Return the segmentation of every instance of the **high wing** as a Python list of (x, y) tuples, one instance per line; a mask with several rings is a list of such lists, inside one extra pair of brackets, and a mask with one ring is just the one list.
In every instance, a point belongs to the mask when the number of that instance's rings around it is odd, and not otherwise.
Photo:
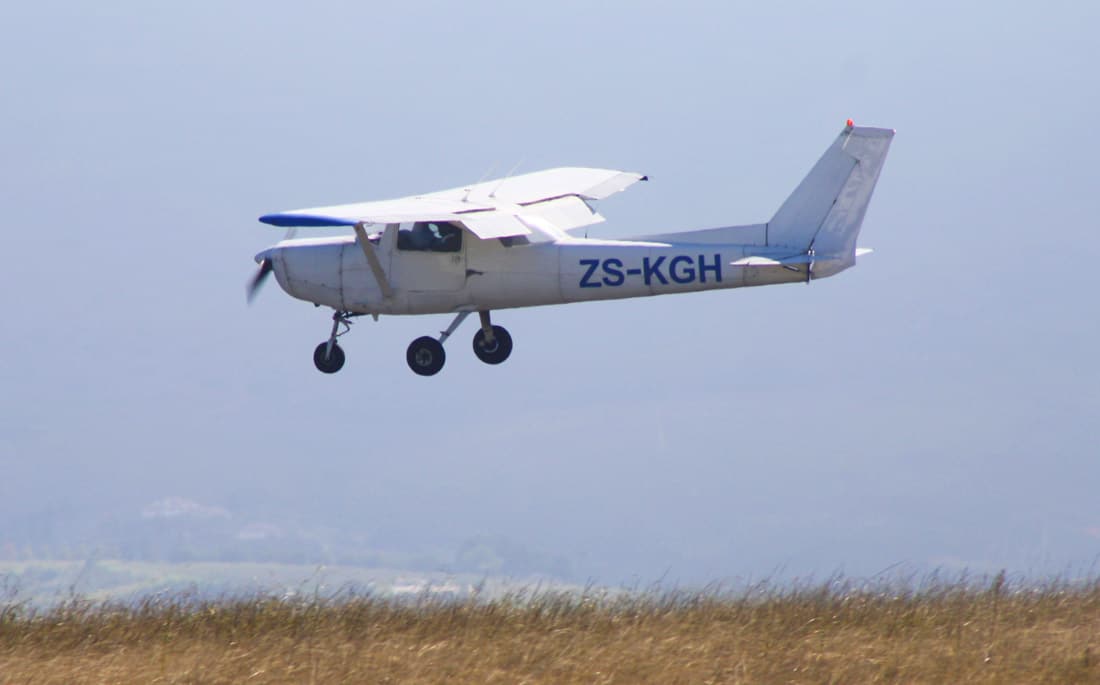
[(635, 173), (604, 169), (563, 167), (474, 184), (466, 187), (389, 200), (295, 210), (265, 215), (258, 220), (271, 225), (289, 227), (351, 226), (358, 223), (383, 224), (423, 221), (446, 221), (461, 223), (481, 239), (526, 235), (536, 230), (553, 235), (575, 228), (601, 222), (605, 219), (588, 205), (587, 200), (601, 200), (647, 177)]

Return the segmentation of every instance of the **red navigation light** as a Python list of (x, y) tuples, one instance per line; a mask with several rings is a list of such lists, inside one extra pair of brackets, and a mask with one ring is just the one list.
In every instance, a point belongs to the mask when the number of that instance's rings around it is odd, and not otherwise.
[(854, 125), (854, 123), (852, 119), (850, 117), (846, 122), (847, 127), (853, 127)]

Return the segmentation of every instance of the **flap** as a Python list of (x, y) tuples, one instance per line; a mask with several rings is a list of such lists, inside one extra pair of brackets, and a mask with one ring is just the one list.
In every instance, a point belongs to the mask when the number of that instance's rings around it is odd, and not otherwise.
[(524, 207), (521, 216), (525, 218), (530, 217), (538, 217), (549, 222), (559, 229), (564, 231), (605, 221), (604, 217), (592, 210), (585, 201), (575, 196), (569, 196), (532, 204)]
[(499, 212), (487, 212), (462, 217), (461, 221), (463, 225), (481, 239), (490, 239), (531, 234), (531, 230), (520, 221), (515, 215)]

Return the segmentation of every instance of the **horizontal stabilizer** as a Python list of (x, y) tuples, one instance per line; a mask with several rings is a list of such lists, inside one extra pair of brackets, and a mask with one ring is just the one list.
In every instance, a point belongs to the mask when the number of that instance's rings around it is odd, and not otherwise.
[(761, 256), (751, 256), (736, 260), (730, 263), (731, 266), (749, 267), (762, 266), (777, 266), (814, 263), (814, 256), (807, 254), (800, 254), (792, 256), (777, 259)]
[[(791, 271), (803, 271), (803, 267), (807, 267), (804, 272), (811, 278), (820, 278), (842, 269), (849, 265), (849, 258), (842, 255), (832, 254), (817, 254), (814, 250), (803, 253), (780, 257), (772, 257), (760, 255), (747, 256), (730, 262), (730, 266), (737, 267), (757, 268), (764, 267), (781, 267)], [(857, 257), (872, 252), (870, 248), (859, 248), (854, 251)]]

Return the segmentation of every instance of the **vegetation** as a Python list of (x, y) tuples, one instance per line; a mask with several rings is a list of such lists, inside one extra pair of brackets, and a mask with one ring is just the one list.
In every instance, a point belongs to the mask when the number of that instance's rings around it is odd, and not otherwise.
[(664, 593), (529, 593), (488, 600), (477, 597), (455, 600), (425, 594), (412, 601), (346, 595), (289, 600), (262, 596), (211, 601), (185, 595), (153, 596), (132, 604), (98, 603), (76, 599), (43, 610), (16, 603), (0, 604), (0, 683), (94, 683), (117, 682), (198, 683), (472, 682), (531, 683), (787, 683), (1100, 682), (1100, 583), (1051, 582), (1041, 587), (1010, 587), (1003, 575), (983, 581), (924, 582), (920, 585), (866, 587), (838, 580), (795, 587), (758, 586), (742, 592)]

